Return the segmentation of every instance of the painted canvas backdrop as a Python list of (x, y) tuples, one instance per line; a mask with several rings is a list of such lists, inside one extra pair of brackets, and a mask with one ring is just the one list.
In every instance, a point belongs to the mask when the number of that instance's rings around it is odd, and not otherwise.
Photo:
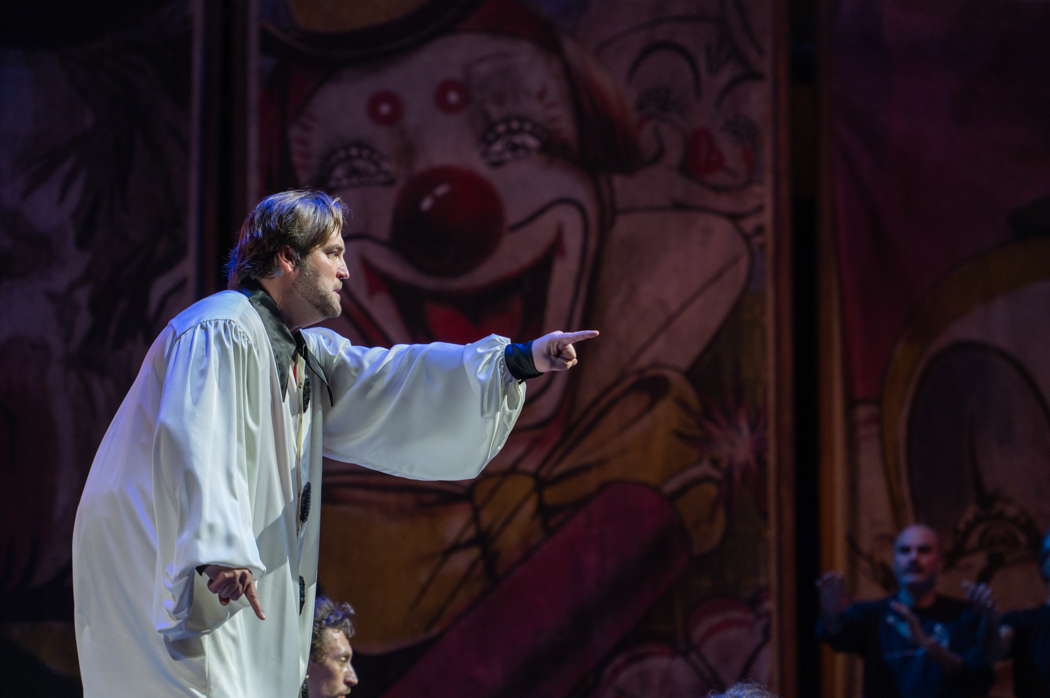
[[(945, 592), (959, 596), (964, 578), (991, 582), (1004, 609), (1031, 606), (1045, 601), (1046, 590), (1035, 569), (1035, 554), (1042, 534), (1050, 524), (1050, 365), (1046, 357), (1046, 312), (1050, 298), (1050, 126), (1050, 89), (1043, 74), (1050, 57), (1045, 40), (1050, 24), (1046, 3), (936, 3), (919, 9), (905, 2), (835, 2), (830, 86), (835, 242), (840, 277), (846, 409), (843, 442), (848, 444), (845, 462), (833, 464), (841, 473), (839, 548), (850, 569), (854, 588), (863, 595), (885, 594), (894, 582), (886, 564), (894, 531), (913, 519), (936, 527), (946, 543)], [(847, 678), (847, 690), (857, 691), (856, 673)]]
[(2, 657), (14, 691), (58, 691), (39, 675), (24, 688), (18, 679), (41, 659), (59, 674), (74, 674), (70, 545), (74, 514), (94, 450), (133, 377), (149, 343), (171, 315), (192, 300), (194, 265), (191, 261), (189, 194), (191, 19), (185, 2), (122, 11), (102, 7), (79, 23), (58, 26), (52, 17), (40, 15), (40, 24), (9, 25), (8, 41), (0, 49), (0, 307), (0, 449), (3, 453), (5, 503), (0, 512), (0, 617), (4, 621)]
[(426, 483), (398, 480), (342, 462), (326, 464), (321, 582), (328, 594), (356, 605), (360, 629), (354, 641), (363, 696), (698, 696), (745, 676), (767, 681), (772, 674), (768, 493), (768, 253), (771, 236), (771, 8), (763, 2), (409, 2), (377, 9), (316, 2), (263, 2), (260, 45), (259, 182), (267, 192), (294, 186), (320, 187), (343, 198), (355, 214), (347, 232), (349, 276), (336, 329), (363, 344), (471, 340), (494, 331), (521, 341), (553, 329), (599, 328), (603, 338), (581, 347), (582, 365), (571, 374), (531, 380), (526, 408), (506, 450), (474, 482)]

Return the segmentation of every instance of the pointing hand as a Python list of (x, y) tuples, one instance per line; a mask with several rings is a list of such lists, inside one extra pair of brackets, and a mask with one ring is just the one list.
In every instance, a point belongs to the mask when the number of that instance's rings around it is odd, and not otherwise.
[(532, 348), (532, 356), (536, 369), (542, 373), (569, 370), (578, 363), (574, 343), (592, 339), (598, 336), (599, 332), (595, 330), (586, 330), (582, 331), (568, 332), (557, 331), (549, 333), (533, 341)]

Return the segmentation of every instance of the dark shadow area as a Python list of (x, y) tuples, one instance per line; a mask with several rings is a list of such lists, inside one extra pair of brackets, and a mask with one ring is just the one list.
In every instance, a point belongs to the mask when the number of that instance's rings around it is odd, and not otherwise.
[(796, 651), (799, 696), (820, 696), (820, 650), (815, 635), (815, 622), (818, 614), (817, 599), (812, 582), (820, 573), (819, 495), (820, 479), (820, 401), (819, 368), (825, 360), (819, 340), (819, 298), (820, 164), (819, 78), (818, 0), (797, 0), (791, 4), (790, 51), (790, 155), (791, 219), (793, 244), (794, 340), (794, 398), (796, 487), (795, 557), (797, 606)]
[(54, 671), (34, 656), (4, 638), (0, 638), (0, 673), (4, 678), (3, 695), (22, 698), (74, 698), (82, 696), (82, 688), (79, 679), (63, 675)]

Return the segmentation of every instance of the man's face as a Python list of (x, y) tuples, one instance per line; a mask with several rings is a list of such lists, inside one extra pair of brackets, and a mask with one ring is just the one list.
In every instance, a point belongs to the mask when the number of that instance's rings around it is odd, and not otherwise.
[(936, 532), (926, 526), (916, 525), (905, 528), (897, 537), (894, 548), (894, 571), (900, 587), (922, 592), (931, 589), (936, 585), (941, 566), (940, 545)]
[(322, 631), (324, 655), (319, 662), (310, 661), (308, 669), (309, 695), (313, 698), (330, 698), (349, 695), (358, 682), (356, 674), (351, 663), (353, 652), (345, 633), (338, 629), (328, 628)]
[(293, 283), (293, 291), (314, 311), (320, 315), (314, 322), (324, 319), (338, 317), (341, 312), (340, 292), (343, 279), (349, 278), (344, 258), (345, 247), (339, 231), (334, 231), (325, 243), (314, 249), (303, 258), (297, 270), (297, 275)]

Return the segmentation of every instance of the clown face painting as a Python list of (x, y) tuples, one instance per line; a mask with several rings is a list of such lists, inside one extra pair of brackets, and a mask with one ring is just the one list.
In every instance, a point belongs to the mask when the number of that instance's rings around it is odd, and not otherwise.
[[(522, 39), (466, 34), (442, 37), (426, 47), (426, 56), (410, 56), (368, 68), (343, 68), (324, 83), (290, 127), (291, 156), (298, 182), (337, 194), (350, 203), (355, 215), (346, 233), (350, 276), (345, 301), (347, 312), (339, 327), (352, 337), (377, 343), (447, 341), (465, 343), (490, 333), (517, 338), (538, 335), (547, 327), (571, 327), (580, 323), (600, 235), (600, 202), (594, 181), (579, 167), (579, 139), (570, 97), (558, 57)], [(552, 417), (566, 385), (547, 376), (530, 389), (530, 407), (524, 427)]]

